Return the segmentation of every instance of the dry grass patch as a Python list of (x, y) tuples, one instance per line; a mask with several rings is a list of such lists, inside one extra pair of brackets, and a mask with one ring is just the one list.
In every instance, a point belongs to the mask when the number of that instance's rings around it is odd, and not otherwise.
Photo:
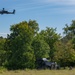
[(75, 69), (71, 70), (20, 70), (10, 71), (6, 71), (0, 72), (0, 75), (75, 75)]

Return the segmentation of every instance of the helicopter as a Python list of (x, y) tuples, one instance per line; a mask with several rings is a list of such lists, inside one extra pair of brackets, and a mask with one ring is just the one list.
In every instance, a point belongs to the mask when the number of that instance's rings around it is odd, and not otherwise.
[(15, 14), (15, 10), (14, 8), (13, 12), (11, 12), (7, 11), (3, 8), (0, 12), (1, 15), (6, 14)]

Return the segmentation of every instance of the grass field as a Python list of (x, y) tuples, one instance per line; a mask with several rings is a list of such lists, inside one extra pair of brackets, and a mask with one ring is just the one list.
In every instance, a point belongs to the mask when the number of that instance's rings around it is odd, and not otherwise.
[(0, 70), (0, 75), (75, 75), (75, 69), (71, 70), (65, 69), (67, 70), (20, 70), (10, 71), (4, 70)]

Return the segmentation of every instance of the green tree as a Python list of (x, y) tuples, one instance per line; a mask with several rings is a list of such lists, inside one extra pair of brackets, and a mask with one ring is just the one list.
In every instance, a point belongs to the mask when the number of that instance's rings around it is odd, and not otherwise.
[(41, 35), (37, 34), (34, 38), (33, 42), (32, 43), (33, 48), (36, 61), (35, 64), (37, 69), (37, 67), (39, 67), (38, 61), (39, 62), (38, 60), (44, 58), (49, 58), (49, 54), (50, 48), (49, 46), (42, 37)]
[(11, 31), (10, 35), (8, 35), (6, 43), (5, 48), (7, 51), (7, 59), (6, 66), (10, 69), (26, 68), (34, 68), (35, 66), (35, 65), (34, 62), (35, 64), (34, 52), (31, 45), (35, 30), (36, 31), (38, 27), (38, 25), (36, 29), (35, 25), (36, 26), (35, 24), (39, 25), (35, 22), (37, 21), (33, 21), (31, 20), (28, 22), (24, 21), (18, 24), (14, 25), (11, 26), (10, 31)]
[(72, 41), (73, 48), (75, 51), (75, 20), (72, 20), (72, 23), (70, 25), (66, 24), (66, 27), (62, 28), (64, 29), (64, 33), (65, 35), (62, 40), (63, 40), (63, 42), (67, 43), (68, 41)]
[(36, 20), (31, 21), (33, 20), (29, 20), (28, 25), (33, 31), (34, 32), (34, 36), (39, 30), (38, 23), (37, 24)]
[(49, 56), (49, 52), (50, 48), (48, 44), (43, 40), (45, 39), (41, 39), (43, 38), (38, 34), (39, 35), (36, 35), (33, 41), (32, 45), (34, 50), (34, 54), (36, 58), (36, 59), (41, 58), (48, 58)]
[(67, 26), (63, 28), (64, 31), (65, 37), (67, 41), (72, 39), (73, 37), (74, 39), (75, 33), (75, 20), (72, 20), (72, 22), (69, 26), (68, 24), (64, 25)]
[(54, 55), (54, 61), (56, 61), (60, 63), (62, 67), (63, 66), (71, 66), (75, 64), (73, 64), (75, 61), (75, 52), (73, 48), (72, 42), (70, 40), (69, 42), (65, 44), (60, 41), (58, 43), (57, 41), (54, 45), (55, 50)]
[(4, 50), (4, 46), (6, 39), (2, 37), (0, 37), (0, 66), (3, 66), (4, 62), (5, 64), (6, 55), (6, 51)]
[(44, 38), (45, 42), (49, 45), (50, 48), (49, 55), (50, 60), (53, 61), (54, 53), (55, 49), (54, 51), (54, 43), (59, 40), (60, 36), (60, 35), (56, 33), (56, 27), (55, 29), (47, 27), (46, 26), (46, 30), (42, 30), (40, 33), (40, 35)]

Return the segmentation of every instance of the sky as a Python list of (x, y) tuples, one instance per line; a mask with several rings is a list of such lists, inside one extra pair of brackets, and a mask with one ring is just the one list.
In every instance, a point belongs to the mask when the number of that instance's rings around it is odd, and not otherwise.
[(75, 0), (0, 0), (0, 11), (4, 8), (6, 8), (4, 9), (12, 12), (14, 8), (16, 11), (17, 12), (13, 15), (14, 14), (8, 14), (0, 15), (0, 36), (6, 37), (8, 33), (9, 34), (11, 33), (10, 30), (11, 25), (13, 25), (19, 23), (23, 21), (29, 21), (30, 19), (32, 20), (36, 20), (36, 21), (39, 25), (40, 30), (46, 29), (46, 27), (58, 28), (57, 29), (57, 33), (59, 34), (60, 32), (62, 36), (63, 34), (62, 35), (63, 31), (62, 29), (65, 27), (65, 23), (66, 24), (70, 25), (72, 22), (72, 20), (75, 20)]

